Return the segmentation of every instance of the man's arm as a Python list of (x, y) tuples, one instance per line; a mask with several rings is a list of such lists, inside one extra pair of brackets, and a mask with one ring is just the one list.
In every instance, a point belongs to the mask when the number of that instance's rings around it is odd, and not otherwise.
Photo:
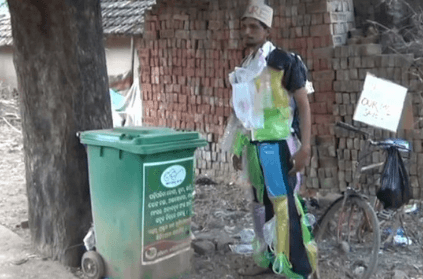
[(307, 91), (305, 87), (299, 89), (294, 92), (294, 97), (298, 107), (300, 123), (301, 137), (301, 148), (293, 155), (292, 159), (294, 163), (294, 167), (289, 171), (289, 175), (294, 175), (298, 172), (303, 171), (305, 167), (308, 163), (310, 158), (311, 150), (310, 140), (311, 136), (311, 118), (310, 107), (307, 95)]

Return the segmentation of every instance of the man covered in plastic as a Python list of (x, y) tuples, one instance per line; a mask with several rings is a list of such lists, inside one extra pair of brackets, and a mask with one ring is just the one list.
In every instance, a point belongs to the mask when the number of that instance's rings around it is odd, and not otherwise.
[[(297, 173), (304, 169), (310, 158), (310, 132), (311, 128), (310, 111), (306, 87), (307, 78), (306, 68), (298, 56), (275, 47), (268, 39), (272, 22), (273, 10), (261, 0), (251, 1), (241, 21), (241, 31), (246, 48), (246, 55), (241, 64), (229, 75), (233, 90), (232, 101), (235, 114), (231, 116), (224, 137), (223, 146), (229, 146), (233, 154), (233, 162), (236, 169), (244, 171), (253, 189), (253, 212), (255, 229), (254, 252), (253, 257), (258, 266), (247, 267), (239, 271), (241, 275), (255, 275), (270, 271), (292, 278), (306, 278), (316, 269), (316, 246), (308, 229), (303, 207), (297, 194), (299, 183)], [(292, 128), (294, 112), (292, 103), (295, 102), (299, 113), (300, 145)]]

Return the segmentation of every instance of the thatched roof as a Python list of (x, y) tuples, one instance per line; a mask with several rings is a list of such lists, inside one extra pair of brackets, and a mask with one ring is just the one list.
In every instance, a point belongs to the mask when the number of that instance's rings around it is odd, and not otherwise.
[(11, 46), (13, 43), (11, 26), (10, 19), (10, 14), (8, 13), (3, 13), (5, 14), (0, 14), (0, 47), (3, 46)]
[(116, 0), (102, 0), (101, 5), (103, 21), (103, 30), (105, 35), (141, 35), (143, 32), (144, 14), (146, 10), (150, 9), (156, 2), (156, 0), (134, 0), (130, 1)]
[[(118, 35), (127, 36), (143, 34), (144, 28), (143, 24), (144, 22), (144, 12), (149, 9), (156, 3), (156, 0), (101, 0), (102, 17), (103, 25), (103, 31), (105, 36)], [(9, 46), (13, 45), (13, 41), (11, 29), (10, 15), (7, 10), (0, 12), (0, 46)]]

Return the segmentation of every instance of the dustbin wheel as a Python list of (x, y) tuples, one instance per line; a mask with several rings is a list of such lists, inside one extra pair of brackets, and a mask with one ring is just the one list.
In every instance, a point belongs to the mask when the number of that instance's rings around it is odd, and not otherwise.
[(93, 251), (89, 251), (85, 252), (82, 258), (81, 263), (82, 270), (86, 277), (90, 279), (100, 279), (104, 276), (105, 270), (105, 266), (102, 257), (97, 252)]

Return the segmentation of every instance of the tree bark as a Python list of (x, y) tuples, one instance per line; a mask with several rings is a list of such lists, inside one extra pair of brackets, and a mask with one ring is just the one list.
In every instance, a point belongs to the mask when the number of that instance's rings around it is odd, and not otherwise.
[(14, 61), (18, 78), (21, 106), (29, 213), (29, 223), (33, 245), (42, 254), (69, 266), (79, 266), (83, 250), (82, 241), (92, 222), (86, 153), (75, 134), (79, 131), (112, 127), (111, 113), (101, 19), (100, 0), (9, 0), (14, 44), (15, 48)]

